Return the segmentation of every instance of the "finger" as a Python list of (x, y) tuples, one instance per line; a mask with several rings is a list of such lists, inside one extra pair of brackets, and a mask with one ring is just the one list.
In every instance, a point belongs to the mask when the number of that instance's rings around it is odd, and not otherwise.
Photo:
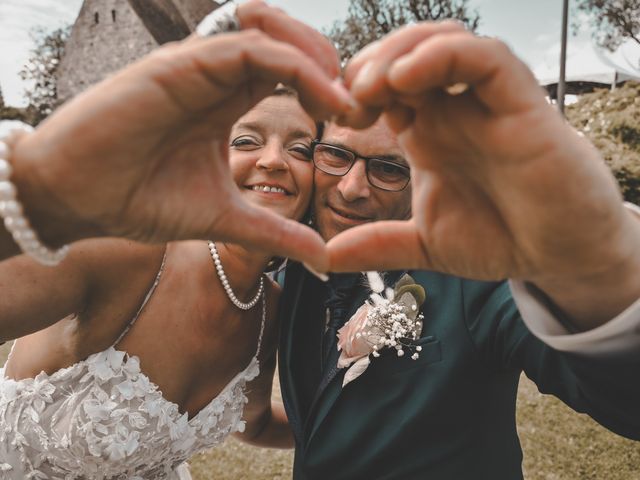
[(336, 49), (328, 39), (318, 31), (286, 14), (283, 10), (268, 5), (261, 0), (254, 0), (239, 6), (237, 12), (243, 29), (257, 28), (275, 39), (295, 46), (306, 54), (320, 66), (327, 76), (331, 78), (337, 78), (340, 73), (340, 63)]
[(495, 39), (477, 37), (467, 34), (453, 34), (445, 35), (433, 35), (426, 39), (414, 50), (395, 61), (388, 71), (388, 81), (393, 90), (403, 94), (416, 95), (435, 88), (439, 89), (458, 83), (465, 83), (471, 86), (476, 97), (490, 110), (497, 113), (515, 113), (527, 109), (544, 101), (544, 94), (530, 70), (509, 49), (505, 44)]
[[(312, 59), (294, 46), (275, 40), (257, 30), (238, 32), (205, 39), (201, 42), (184, 43), (177, 48), (168, 48), (165, 52), (153, 54), (141, 68), (146, 67), (153, 80), (188, 114), (215, 107), (239, 90), (244, 90), (252, 106), (263, 98), (250, 89), (255, 82), (266, 82), (275, 87), (279, 81), (298, 90), (301, 102), (311, 115), (321, 118), (328, 118), (333, 114), (344, 112), (352, 107), (353, 103), (350, 95), (342, 85), (333, 81)], [(226, 122), (231, 123), (237, 119), (237, 115), (227, 115)]]
[(442, 35), (448, 33), (465, 33), (464, 29), (459, 22), (448, 21), (439, 23), (432, 23), (426, 22), (403, 28), (387, 36), (359, 54), (350, 62), (345, 71), (345, 82), (356, 99), (361, 102), (370, 105), (383, 106), (388, 104), (393, 98), (393, 93), (388, 87), (386, 77), (389, 66), (398, 58), (408, 53), (427, 38), (437, 34)]
[(369, 107), (361, 105), (357, 105), (356, 107), (331, 120), (335, 123), (340, 126), (348, 127), (356, 129), (363, 129), (369, 127), (375, 123), (382, 113), (382, 108), (378, 107)]
[(414, 122), (415, 116), (415, 110), (406, 106), (400, 104), (396, 104), (384, 111), (385, 120), (388, 126), (398, 135), (410, 126)]
[(429, 268), (429, 260), (413, 221), (391, 221), (377, 222), (352, 228), (341, 233), (327, 243), (330, 271), (341, 272), (352, 272), (357, 271)]
[(320, 272), (328, 271), (329, 263), (325, 243), (317, 232), (302, 223), (283, 217), (265, 208), (250, 205), (243, 201), (238, 200), (231, 209), (227, 210), (208, 234), (212, 238), (239, 244), (250, 249), (267, 252), (271, 254), (304, 262)]

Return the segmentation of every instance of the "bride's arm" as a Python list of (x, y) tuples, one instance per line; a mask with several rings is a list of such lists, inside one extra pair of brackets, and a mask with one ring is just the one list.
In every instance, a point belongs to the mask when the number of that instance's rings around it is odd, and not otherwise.
[(246, 443), (262, 447), (279, 448), (294, 448), (294, 438), (282, 402), (272, 398), (272, 392), (277, 354), (278, 327), (275, 313), (277, 309), (279, 294), (279, 287), (273, 283), (268, 290), (269, 294), (268, 309), (271, 318), (267, 323), (260, 361), (260, 373), (258, 377), (247, 385), (249, 403), (245, 407), (243, 418), (247, 423), (244, 432), (236, 434), (236, 437)]
[(246, 443), (262, 447), (279, 448), (294, 448), (294, 439), (282, 402), (272, 398), (272, 386), (275, 368), (275, 354), (270, 357), (267, 365), (261, 364), (261, 371), (259, 377), (249, 384), (249, 402), (245, 408), (243, 419), (247, 422), (244, 432), (236, 434), (236, 437)]
[(109, 279), (116, 276), (117, 265), (123, 263), (116, 261), (126, 249), (126, 244), (135, 245), (131, 241), (106, 239), (79, 242), (73, 245), (67, 258), (59, 265), (55, 267), (44, 266), (24, 255), (0, 262), (0, 341), (15, 339), (43, 329), (69, 315), (84, 311), (91, 301), (98, 293), (103, 294), (108, 285)]

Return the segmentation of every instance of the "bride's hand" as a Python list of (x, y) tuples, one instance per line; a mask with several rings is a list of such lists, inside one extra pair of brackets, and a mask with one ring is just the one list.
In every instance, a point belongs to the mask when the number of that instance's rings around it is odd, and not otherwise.
[(273, 213), (243, 203), (228, 171), (228, 132), (235, 121), (282, 82), (298, 90), (301, 103), (314, 118), (325, 118), (350, 108), (349, 93), (332, 81), (340, 70), (335, 49), (321, 34), (260, 1), (252, 1), (238, 8), (239, 19), (246, 30), (167, 45), (71, 101), (44, 122), (34, 133), (24, 137), (15, 145), (16, 183), (27, 214), (46, 242), (54, 245), (91, 236), (120, 236), (149, 243), (192, 238), (213, 239), (234, 242), (326, 267), (324, 244), (316, 233), (296, 222), (280, 218)]

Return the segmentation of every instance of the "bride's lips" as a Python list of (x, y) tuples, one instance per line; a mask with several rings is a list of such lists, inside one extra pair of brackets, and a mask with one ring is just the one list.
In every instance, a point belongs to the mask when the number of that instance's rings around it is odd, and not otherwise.
[(334, 218), (335, 218), (340, 222), (344, 224), (354, 225), (358, 225), (366, 223), (373, 221), (373, 218), (363, 216), (357, 213), (344, 209), (339, 208), (331, 205), (327, 205), (329, 209), (333, 214)]
[(261, 182), (259, 183), (251, 184), (245, 186), (245, 189), (264, 195), (273, 196), (288, 196), (293, 195), (287, 188), (280, 184), (268, 182)]

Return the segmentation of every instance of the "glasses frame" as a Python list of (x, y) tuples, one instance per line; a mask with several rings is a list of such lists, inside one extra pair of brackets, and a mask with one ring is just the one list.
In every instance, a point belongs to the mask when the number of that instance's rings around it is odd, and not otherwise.
[[(380, 190), (390, 192), (399, 192), (405, 190), (411, 181), (411, 169), (407, 166), (388, 160), (382, 159), (376, 156), (370, 157), (361, 155), (349, 149), (324, 142), (315, 140), (311, 142), (311, 153), (314, 166), (324, 173), (329, 175), (342, 177), (348, 174), (355, 164), (357, 160), (361, 159), (365, 161), (365, 170), (368, 183), (373, 187)], [(398, 189), (391, 189), (378, 186), (371, 181), (369, 163), (372, 159), (384, 163), (389, 164), (407, 171), (408, 175), (407, 180), (403, 187)], [(315, 155), (317, 145), (329, 147), (348, 153), (353, 157), (353, 159), (345, 172), (341, 174), (326, 171), (322, 167), (317, 164)]]

